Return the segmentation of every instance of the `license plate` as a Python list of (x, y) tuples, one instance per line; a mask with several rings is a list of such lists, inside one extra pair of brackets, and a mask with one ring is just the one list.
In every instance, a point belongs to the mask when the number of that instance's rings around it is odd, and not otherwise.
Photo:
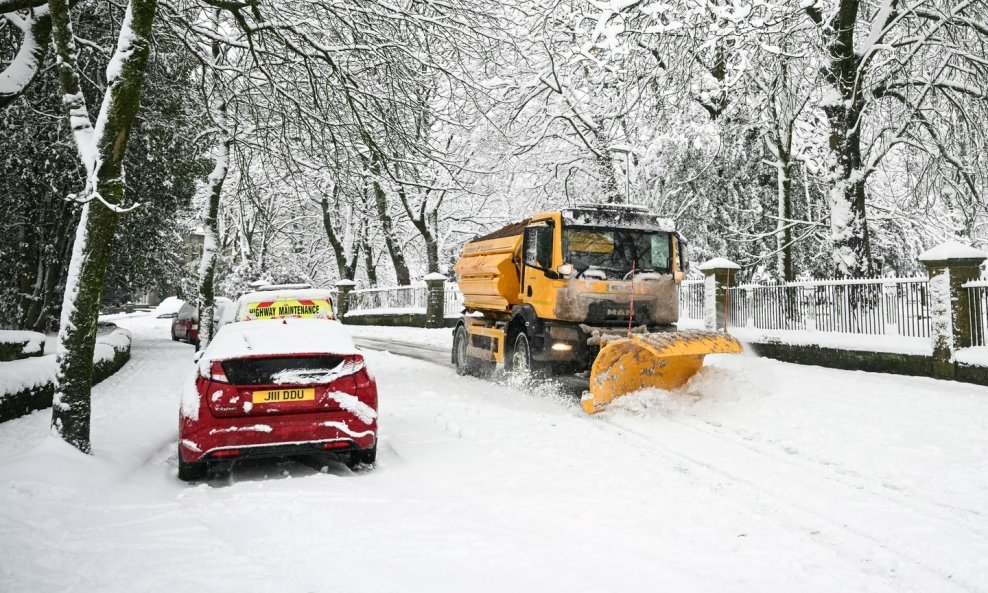
[(252, 399), (252, 403), (256, 404), (281, 403), (303, 401), (311, 401), (315, 399), (315, 388), (298, 388), (296, 389), (286, 389), (257, 391), (253, 392)]
[(620, 283), (607, 283), (607, 291), (613, 293), (630, 292), (630, 283)]

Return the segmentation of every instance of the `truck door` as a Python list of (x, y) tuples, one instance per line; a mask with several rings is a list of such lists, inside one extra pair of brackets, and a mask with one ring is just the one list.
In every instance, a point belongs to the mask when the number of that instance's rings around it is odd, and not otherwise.
[(523, 251), (523, 301), (532, 303), (541, 316), (538, 305), (542, 302), (551, 305), (551, 297), (549, 281), (546, 273), (553, 275), (552, 267), (553, 225), (547, 222), (537, 222), (526, 228), (525, 233)]

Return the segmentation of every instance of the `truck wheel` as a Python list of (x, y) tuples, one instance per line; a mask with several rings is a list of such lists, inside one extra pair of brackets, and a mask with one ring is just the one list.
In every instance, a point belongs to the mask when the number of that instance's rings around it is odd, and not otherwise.
[(462, 376), (473, 374), (467, 353), (467, 343), (468, 337), (465, 329), (461, 324), (457, 329), (454, 335), (453, 352), (454, 362), (457, 374)]
[(464, 326), (459, 326), (454, 335), (453, 354), (456, 371), (458, 375), (465, 375), (476, 376), (482, 378), (488, 378), (493, 372), (496, 366), (496, 363), (469, 356), (467, 352), (468, 335)]
[(530, 343), (525, 333), (519, 333), (515, 340), (513, 349), (510, 354), (510, 364), (508, 371), (512, 374), (519, 377), (528, 376), (535, 376), (539, 375), (542, 369), (541, 365), (533, 359)]

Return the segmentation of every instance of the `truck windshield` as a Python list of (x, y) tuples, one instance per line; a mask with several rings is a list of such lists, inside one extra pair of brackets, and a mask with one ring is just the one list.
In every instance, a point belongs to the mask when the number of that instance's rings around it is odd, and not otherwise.
[(670, 273), (671, 261), (670, 234), (666, 232), (631, 229), (605, 229), (590, 227), (565, 227), (562, 234), (562, 246), (565, 263), (571, 263), (578, 269), (586, 268), (585, 276), (603, 276), (608, 279), (623, 278), (631, 272), (633, 263), (637, 273)]

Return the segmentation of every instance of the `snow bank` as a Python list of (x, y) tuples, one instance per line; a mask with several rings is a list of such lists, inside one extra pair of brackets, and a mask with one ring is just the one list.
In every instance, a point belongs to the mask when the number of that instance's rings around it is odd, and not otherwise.
[(372, 308), (347, 311), (346, 317), (353, 317), (369, 315), (413, 315), (415, 314), (426, 315), (426, 307), (415, 307), (393, 308), (382, 307), (378, 308)]
[(982, 346), (959, 349), (954, 354), (954, 361), (958, 363), (974, 366), (983, 366), (988, 367), (988, 346)]
[(762, 343), (775, 343), (799, 346), (817, 346), (836, 349), (907, 354), (932, 355), (932, 346), (929, 338), (887, 335), (853, 334), (798, 330), (770, 330), (755, 328), (745, 328), (731, 327), (728, 332), (743, 342)]
[(38, 332), (14, 330), (0, 330), (0, 361), (14, 360), (43, 354), (46, 336)]
[[(55, 353), (44, 356), (5, 362), (0, 362), (0, 421), (8, 420), (34, 410), (50, 406), (57, 373), (57, 363)], [(108, 333), (97, 337), (93, 358), (94, 368), (94, 384), (111, 375), (123, 365), (129, 357), (131, 342), (131, 334), (127, 329), (117, 328)]]

